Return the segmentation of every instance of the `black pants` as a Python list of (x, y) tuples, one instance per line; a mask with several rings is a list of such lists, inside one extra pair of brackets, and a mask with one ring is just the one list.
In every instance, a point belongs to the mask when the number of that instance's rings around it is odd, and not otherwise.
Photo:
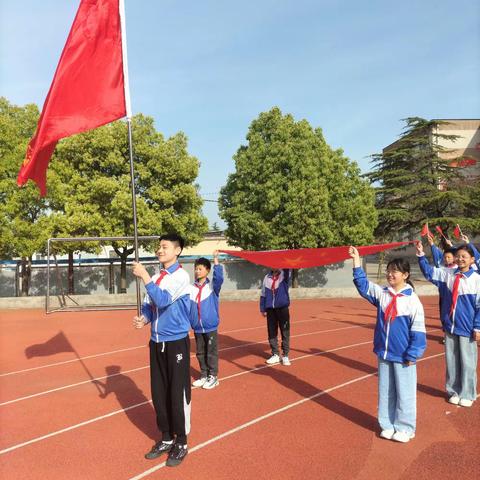
[(191, 389), (190, 380), (190, 343), (188, 335), (184, 338), (176, 341), (156, 343), (150, 340), (150, 370), (152, 398), (157, 420), (157, 425), (162, 434), (162, 439), (168, 441), (177, 437), (177, 441), (186, 443), (186, 437), (190, 430)]
[(218, 376), (218, 338), (217, 331), (213, 331), (206, 333), (195, 333), (196, 347), (196, 356), (200, 367), (201, 377), (206, 377), (209, 375)]
[(270, 346), (272, 351), (272, 355), (279, 354), (278, 341), (277, 336), (279, 327), (280, 329), (282, 340), (282, 350), (284, 356), (288, 356), (289, 350), (290, 330), (289, 307), (283, 307), (281, 308), (270, 308), (266, 310), (267, 316), (268, 338)]

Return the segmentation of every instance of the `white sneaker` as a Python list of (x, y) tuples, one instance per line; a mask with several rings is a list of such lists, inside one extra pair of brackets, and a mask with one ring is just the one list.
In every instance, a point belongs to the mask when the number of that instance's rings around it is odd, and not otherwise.
[(206, 380), (206, 381), (203, 385), (203, 389), (212, 389), (219, 385), (219, 382), (217, 377), (212, 375), (209, 375)]
[(385, 439), (391, 440), (393, 437), (395, 433), (395, 430), (393, 429), (385, 429), (381, 431), (380, 436), (381, 437)]
[(267, 364), (272, 365), (280, 363), (280, 358), (278, 354), (274, 354), (268, 359), (266, 361)]
[(206, 377), (202, 377), (196, 380), (192, 383), (192, 386), (197, 387), (201, 387), (206, 383), (207, 379)]
[(449, 398), (448, 402), (454, 405), (458, 405), (460, 401), (460, 399), (458, 395), (454, 394)]
[(290, 360), (289, 360), (288, 356), (283, 356), (282, 359), (282, 364), (285, 366), (290, 366), (291, 364)]
[(396, 431), (392, 436), (392, 440), (394, 440), (402, 443), (406, 443), (408, 442), (415, 437), (415, 433), (408, 433), (400, 431)]
[(467, 407), (471, 407), (473, 405), (473, 401), (468, 399), (465, 399), (461, 398), (458, 403), (459, 403), (460, 406)]

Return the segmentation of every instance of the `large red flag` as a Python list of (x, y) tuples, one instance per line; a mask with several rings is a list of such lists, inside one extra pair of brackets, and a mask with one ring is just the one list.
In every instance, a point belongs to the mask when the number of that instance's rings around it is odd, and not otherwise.
[(30, 179), (35, 180), (43, 197), (46, 193), (46, 172), (50, 158), (59, 139), (95, 128), (125, 116), (127, 108), (125, 98), (122, 47), (121, 22), (119, 8), (119, 0), (82, 0), (61, 56), (34, 135), (27, 148), (26, 157), (18, 175), (17, 182), (20, 187)]
[[(340, 262), (349, 259), (349, 246), (342, 246), (338, 247), (295, 249), (289, 250), (253, 251), (219, 250), (229, 255), (242, 258), (250, 262), (271, 268), (278, 269), (289, 269), (308, 268), (326, 265)], [(381, 244), (357, 247), (361, 256), (365, 256), (389, 249), (396, 248), (407, 245), (415, 242), (411, 241), (405, 242), (398, 242), (386, 244)]]

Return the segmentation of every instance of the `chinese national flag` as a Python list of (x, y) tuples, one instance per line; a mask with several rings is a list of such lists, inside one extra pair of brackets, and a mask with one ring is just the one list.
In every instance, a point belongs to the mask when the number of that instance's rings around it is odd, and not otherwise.
[(461, 237), (461, 233), (462, 233), (458, 224), (457, 224), (454, 229), (453, 232), (454, 236), (458, 239)]
[[(311, 248), (284, 250), (256, 251), (247, 251), (219, 250), (229, 255), (242, 258), (250, 262), (271, 268), (286, 269), (291, 269), (308, 268), (326, 265), (340, 262), (349, 259), (349, 246), (339, 246), (341, 247)], [(409, 241), (365, 246), (359, 246), (358, 250), (361, 256), (369, 255), (386, 250), (404, 246), (415, 242)]]
[(31, 179), (39, 186), (41, 196), (46, 195), (46, 172), (50, 158), (58, 141), (62, 138), (92, 129), (126, 116), (121, 27), (119, 7), (119, 0), (82, 0), (62, 53), (39, 120), (35, 134), (28, 146), (25, 159), (18, 175), (17, 184), (21, 186)]

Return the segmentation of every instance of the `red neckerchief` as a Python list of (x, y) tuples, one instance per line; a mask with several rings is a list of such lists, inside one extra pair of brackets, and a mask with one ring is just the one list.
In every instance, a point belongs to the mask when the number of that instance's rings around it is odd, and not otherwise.
[(201, 297), (202, 289), (209, 283), (207, 278), (203, 283), (204, 284), (199, 285), (199, 284), (195, 282), (194, 285), (197, 289), (198, 287), (198, 293), (196, 297), (197, 308), (199, 321), (201, 320)]
[(456, 304), (458, 299), (458, 295), (459, 285), (460, 281), (463, 276), (464, 275), (460, 272), (456, 273), (452, 291), (452, 302), (450, 312), (450, 316), (452, 316), (455, 310)]
[[(164, 277), (169, 274), (172, 274), (180, 268), (182, 268), (182, 267), (179, 263), (178, 265), (174, 270), (173, 272), (168, 272), (168, 270), (162, 268), (158, 277), (155, 282), (156, 285), (159, 286)], [(158, 310), (155, 304), (155, 308), (157, 309), (158, 312)]]
[(172, 274), (180, 268), (182, 268), (181, 264), (178, 264), (176, 268), (171, 272), (168, 272), (168, 270), (163, 268), (161, 269), (159, 277), (155, 282), (156, 285), (160, 285), (161, 282), (164, 277), (168, 274)]
[(386, 328), (388, 322), (393, 323), (397, 315), (397, 298), (405, 296), (403, 293), (394, 294), (389, 290), (386, 291), (390, 294), (392, 298), (390, 302), (386, 308), (384, 314), (384, 328)]
[(272, 295), (275, 295), (276, 286), (276, 282), (279, 278), (280, 277), (280, 273), (276, 275), (273, 275), (272, 273), (272, 284), (271, 288), (272, 292)]

